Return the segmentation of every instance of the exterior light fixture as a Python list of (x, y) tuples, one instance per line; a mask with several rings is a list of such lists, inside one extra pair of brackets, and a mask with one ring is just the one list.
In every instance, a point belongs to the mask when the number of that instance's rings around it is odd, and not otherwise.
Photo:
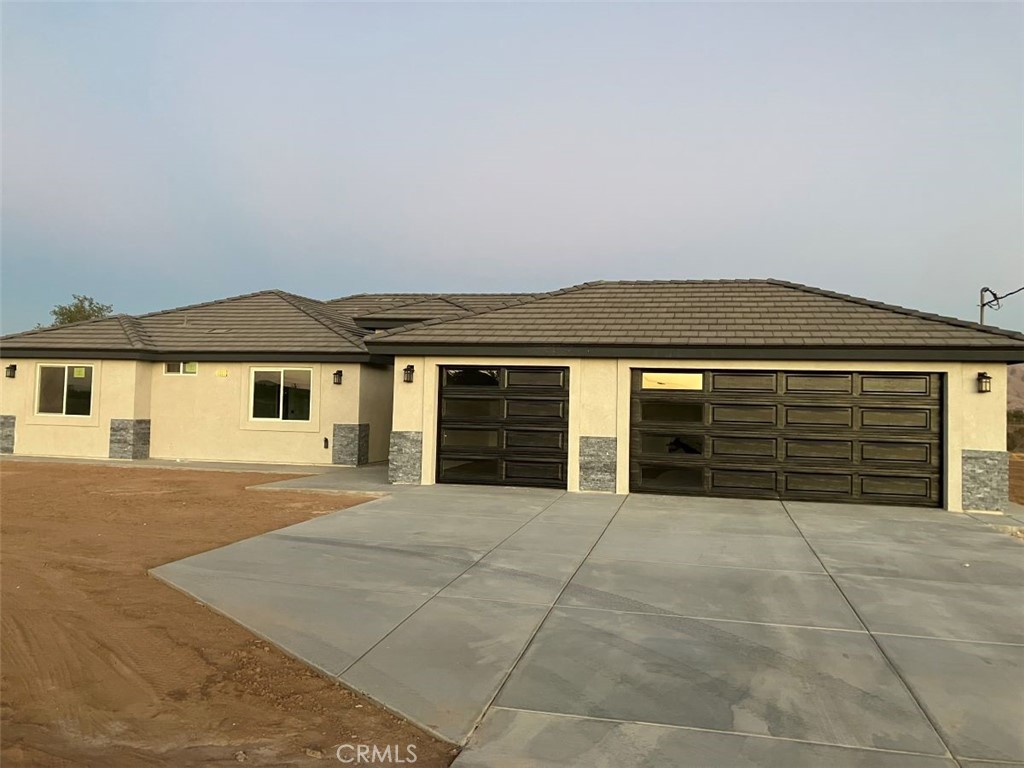
[(414, 379), (414, 375), (415, 369), (414, 365), (410, 364), (403, 369), (403, 381), (406, 383), (412, 383)]
[(14, 379), (16, 377), (17, 365), (15, 364), (10, 364), (5, 368), (5, 372), (6, 378)]
[(333, 383), (336, 385), (341, 385), (343, 381), (343, 370), (336, 370), (333, 375)]
[(979, 372), (977, 375), (977, 385), (979, 393), (987, 393), (991, 392), (992, 384), (992, 377), (985, 372)]

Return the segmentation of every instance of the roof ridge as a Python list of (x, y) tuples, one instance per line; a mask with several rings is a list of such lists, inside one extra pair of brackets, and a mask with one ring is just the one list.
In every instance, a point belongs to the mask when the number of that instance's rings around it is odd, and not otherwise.
[(134, 316), (138, 320), (169, 314), (175, 312), (195, 309), (222, 304), (242, 299), (251, 298), (257, 296), (277, 293), (279, 289), (265, 289), (258, 291), (236, 295), (213, 300), (175, 307)]
[(830, 298), (841, 300), (912, 317), (988, 333), (993, 335), (1006, 337), (1016, 340), (1024, 340), (1024, 333), (981, 324), (942, 315), (931, 313), (842, 293), (794, 282), (770, 278), (765, 282)]
[(299, 299), (305, 302), (312, 302), (323, 305), (322, 301), (290, 293), (279, 289), (275, 289), (268, 292), (278, 296), (292, 306), (323, 325), (330, 330), (361, 349), (363, 348), (362, 338), (349, 330), (335, 318), (318, 310), (314, 311), (295, 300)]
[(142, 348), (151, 350), (156, 348), (143, 325), (138, 319), (133, 316), (125, 314), (119, 314), (115, 316), (130, 343), (134, 348)]
[(454, 322), (470, 316), (476, 316), (499, 311), (512, 307), (585, 289), (606, 281), (593, 281), (577, 284), (553, 291), (531, 294), (525, 294), (508, 301), (502, 302), (501, 306), (491, 307), (480, 310), (468, 310), (458, 315), (442, 319), (438, 318), (412, 323), (394, 328), (379, 331), (367, 337), (368, 341), (376, 341), (387, 337), (396, 335), (415, 328), (436, 325), (441, 323)]

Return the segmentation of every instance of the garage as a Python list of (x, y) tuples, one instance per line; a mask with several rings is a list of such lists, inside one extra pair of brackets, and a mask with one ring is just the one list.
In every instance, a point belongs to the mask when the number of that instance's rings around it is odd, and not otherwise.
[(634, 492), (837, 501), (882, 504), (941, 506), (942, 473), (943, 375), (926, 373), (705, 370), (633, 370), (631, 375), (630, 488)]
[(440, 393), (437, 456), (437, 482), (533, 486), (566, 488), (569, 403), (569, 370), (564, 367), (528, 367), (441, 367), (440, 372)]

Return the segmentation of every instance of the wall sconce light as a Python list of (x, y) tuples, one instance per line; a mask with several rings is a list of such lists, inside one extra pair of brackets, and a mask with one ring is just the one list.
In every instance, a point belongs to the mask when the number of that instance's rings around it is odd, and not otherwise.
[(987, 393), (991, 392), (992, 384), (992, 377), (985, 372), (979, 372), (977, 375), (977, 385), (979, 393)]
[(411, 364), (406, 366), (403, 370), (403, 381), (406, 383), (412, 383), (414, 379), (414, 375), (415, 369), (414, 365)]
[(5, 372), (6, 378), (14, 379), (16, 377), (17, 365), (15, 364), (10, 364), (5, 368)]
[(336, 385), (341, 385), (343, 381), (343, 370), (336, 370), (333, 375), (333, 383)]

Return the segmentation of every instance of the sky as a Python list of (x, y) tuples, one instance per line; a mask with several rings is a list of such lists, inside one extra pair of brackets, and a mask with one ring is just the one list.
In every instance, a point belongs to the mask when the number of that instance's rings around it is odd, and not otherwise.
[[(48, 309), (81, 293), (134, 314), (276, 287), (323, 300), (365, 291), (543, 291), (595, 279), (780, 278), (975, 321), (980, 287), (1006, 292), (1024, 285), (1024, 4), (890, 3), (461, 4), (121, 3), (4, 3), (2, 38), (2, 232), (0, 236), (0, 328), (7, 334), (49, 321)], [(1024, 292), (987, 317), (992, 324), (1024, 330)]]

